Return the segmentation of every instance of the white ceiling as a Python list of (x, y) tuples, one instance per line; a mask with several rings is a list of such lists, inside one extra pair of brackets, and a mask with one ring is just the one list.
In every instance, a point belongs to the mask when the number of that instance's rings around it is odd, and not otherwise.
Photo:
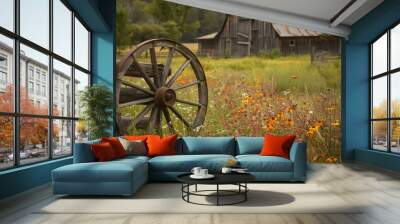
[[(352, 2), (352, 0), (166, 0), (168, 1), (186, 5), (224, 13), (255, 19), (294, 26), (343, 37), (347, 37), (351, 33), (350, 26), (382, 2), (384, 0), (356, 0)], [(331, 21), (348, 3), (353, 3), (335, 20)]]
[(252, 0), (248, 1), (238, 0), (226, 0), (230, 2), (243, 3), (257, 7), (261, 7), (266, 8), (273, 9), (294, 14), (316, 18), (320, 19), (329, 20), (347, 4), (351, 0)]

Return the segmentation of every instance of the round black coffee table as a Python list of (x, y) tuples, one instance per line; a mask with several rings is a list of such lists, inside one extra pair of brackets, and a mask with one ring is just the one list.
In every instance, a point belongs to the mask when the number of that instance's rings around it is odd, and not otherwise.
[[(177, 176), (177, 180), (182, 183), (182, 199), (189, 203), (201, 205), (215, 205), (219, 206), (228, 205), (232, 205), (244, 202), (247, 200), (247, 194), (249, 190), (246, 184), (255, 180), (254, 176), (250, 174), (237, 173), (221, 174), (223, 173), (212, 174), (216, 176), (211, 179), (194, 179), (190, 177), (191, 173), (188, 174), (185, 174)], [(216, 197), (216, 204), (205, 204), (194, 202), (190, 200), (190, 196)], [(221, 203), (221, 197), (231, 197), (234, 196), (240, 196), (239, 200), (229, 203)], [(213, 190), (198, 190), (197, 185), (215, 185), (217, 189)], [(220, 189), (220, 185), (234, 185), (238, 186), (237, 190), (228, 190)], [(190, 186), (195, 186), (195, 190), (193, 191), (190, 190)], [(210, 192), (214, 192), (216, 194), (205, 194)]]

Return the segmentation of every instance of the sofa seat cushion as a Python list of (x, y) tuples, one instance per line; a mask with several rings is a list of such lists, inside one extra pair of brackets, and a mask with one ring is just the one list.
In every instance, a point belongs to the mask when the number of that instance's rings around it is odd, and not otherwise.
[(129, 156), (127, 156), (123, 158), (116, 160), (113, 161), (129, 161), (127, 162), (134, 160), (136, 160), (146, 162), (151, 158), (147, 156), (131, 155)]
[(275, 156), (271, 156), (249, 155), (239, 155), (235, 157), (238, 160), (239, 164), (242, 168), (247, 168), (249, 172), (293, 172), (293, 165), (292, 161), (282, 157)]
[(147, 172), (147, 163), (139, 159), (121, 159), (123, 160), (118, 160), (106, 162), (102, 162), (80, 163), (72, 164), (57, 168), (52, 172), (53, 176), (53, 181), (62, 182), (131, 182), (134, 175), (139, 172)]
[(200, 167), (208, 169), (215, 172), (220, 170), (227, 162), (229, 160), (236, 160), (233, 156), (229, 155), (207, 154), (201, 155), (181, 155), (165, 156), (161, 156), (155, 157), (149, 160), (149, 170), (153, 172), (155, 171), (172, 172), (190, 172), (193, 167)]

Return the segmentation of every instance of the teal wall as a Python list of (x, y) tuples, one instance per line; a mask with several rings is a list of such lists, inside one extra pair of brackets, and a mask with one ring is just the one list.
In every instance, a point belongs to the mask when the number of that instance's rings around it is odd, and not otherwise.
[[(115, 0), (66, 0), (92, 30), (92, 36), (91, 40), (92, 46), (92, 53), (91, 51), (92, 63), (91, 67), (92, 73), (92, 79), (93, 83), (102, 83), (106, 85), (114, 92), (115, 51), (114, 48), (115, 36), (114, 32), (115, 26)], [(0, 172), (0, 199), (16, 194), (47, 183), (51, 181), (51, 171), (56, 168), (62, 166), (72, 163), (72, 157), (40, 163)], [(116, 129), (110, 127), (110, 133)]]
[(343, 47), (344, 53), (342, 58), (343, 68), (342, 74), (343, 78), (342, 94), (343, 102), (343, 116), (342, 120), (343, 124), (342, 157), (343, 160), (355, 160), (393, 170), (399, 170), (400, 164), (399, 156), (373, 151), (369, 149), (370, 136), (369, 109), (370, 102), (369, 93), (369, 43), (394, 24), (400, 22), (400, 0), (386, 0), (376, 8), (361, 19), (351, 27), (351, 34)]

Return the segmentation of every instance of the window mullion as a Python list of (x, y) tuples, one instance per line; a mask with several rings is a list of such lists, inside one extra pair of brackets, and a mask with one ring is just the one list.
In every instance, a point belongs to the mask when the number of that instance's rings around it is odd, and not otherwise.
[[(71, 36), (72, 34), (71, 43), (71, 58), (74, 66), (71, 67), (71, 89), (72, 93), (71, 97), (72, 102), (71, 109), (71, 117), (75, 118), (75, 23), (74, 19), (75, 17), (75, 13), (76, 12), (72, 11), (71, 20), (72, 25), (72, 29)], [(72, 155), (74, 154), (75, 136), (75, 131), (76, 121), (74, 120), (71, 125), (72, 125), (71, 136), (71, 145)]]
[[(14, 61), (13, 65), (14, 75), (14, 112), (19, 115), (20, 109), (19, 101), (20, 99), (20, 46), (19, 39), (15, 37), (14, 42)], [(13, 131), (14, 131), (13, 135), (14, 143), (14, 166), (20, 166), (20, 155), (19, 151), (20, 147), (20, 118), (14, 115), (14, 127)], [(20, 31), (19, 27), (20, 23), (19, 16), (20, 0), (14, 0), (14, 30), (18, 36)]]
[[(391, 75), (392, 74), (388, 73), (387, 78), (387, 91), (388, 89), (387, 96), (387, 110), (388, 110), (387, 114), (388, 118), (390, 118), (392, 117), (391, 110)], [(390, 53), (391, 49), (390, 42), (390, 30), (388, 30), (387, 35), (387, 71), (390, 71), (390, 60), (391, 62)], [(390, 152), (391, 152), (391, 146), (392, 142), (391, 137), (391, 125), (392, 121), (389, 119), (388, 121), (387, 134), (388, 146), (387, 151)]]
[[(48, 86), (49, 109), (48, 112), (50, 116), (48, 120), (48, 140), (49, 144), (48, 145), (49, 159), (53, 158), (53, 123), (52, 121), (53, 109), (53, 59), (52, 55), (49, 55), (49, 62), (48, 81), (49, 85)], [(49, 48), (50, 52), (53, 52), (53, 0), (49, 0)]]

